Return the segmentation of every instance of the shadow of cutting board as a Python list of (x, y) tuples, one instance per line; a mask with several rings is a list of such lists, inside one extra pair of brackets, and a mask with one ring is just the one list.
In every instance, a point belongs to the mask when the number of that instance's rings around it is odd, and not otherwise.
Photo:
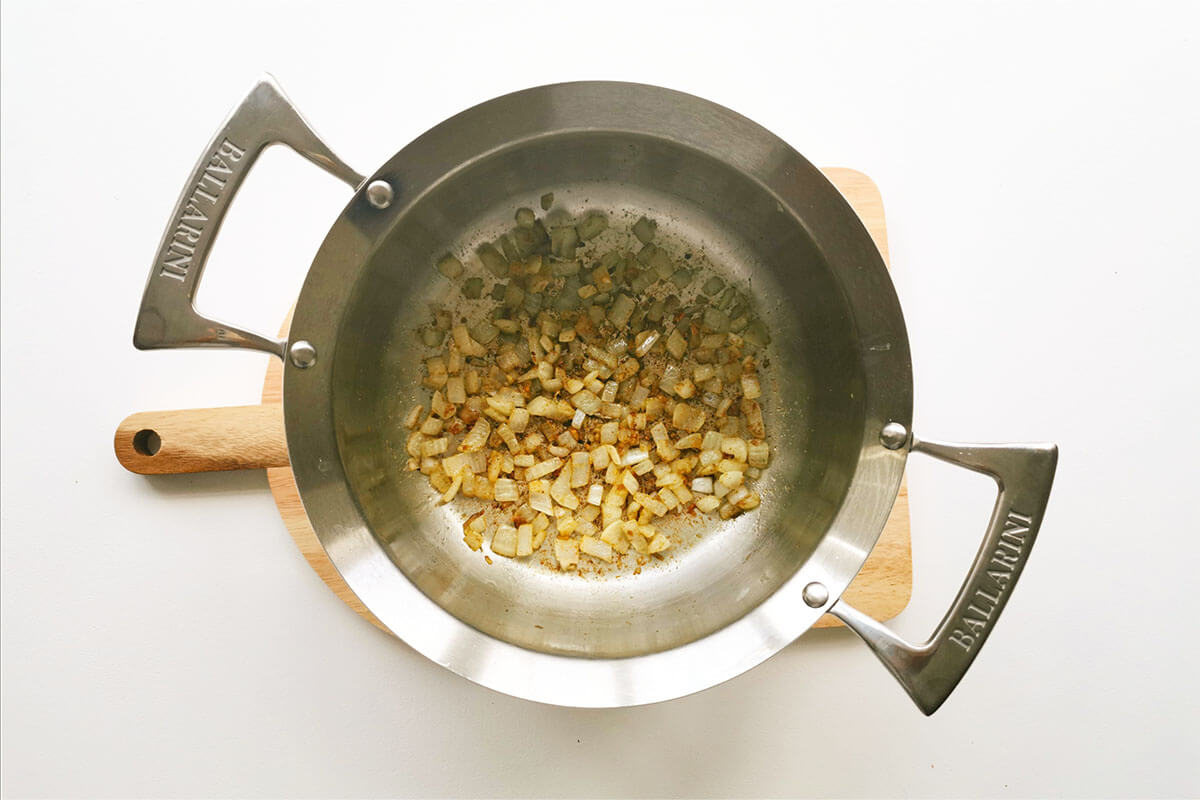
[[(266, 467), (270, 489), (287, 530), (303, 556), (326, 585), (354, 611), (384, 631), (391, 633), (351, 591), (327, 556), (307, 518), (288, 462), (282, 420), (282, 362), (271, 358), (264, 381), (261, 406), (156, 412), (131, 415), (119, 425), (113, 446), (121, 463), (133, 472), (149, 474), (176, 473)], [(907, 486), (902, 484), (892, 512), (872, 553), (843, 596), (857, 608), (881, 621), (892, 618), (905, 608), (911, 596), (912, 571)], [(885, 260), (889, 260), (882, 200), (877, 186), (864, 174), (851, 169), (831, 168), (823, 170), (859, 215)], [(154, 430), (159, 438), (157, 453), (147, 455), (143, 438)], [(841, 622), (826, 614), (814, 627), (839, 627)], [(286, 338), (291, 314), (279, 334)]]

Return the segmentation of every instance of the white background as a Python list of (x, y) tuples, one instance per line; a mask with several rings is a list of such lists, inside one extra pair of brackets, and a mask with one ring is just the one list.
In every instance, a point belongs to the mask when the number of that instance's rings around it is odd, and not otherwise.
[[(1200, 794), (1195, 494), (1200, 446), (1200, 202), (1200, 8), (1195, 4), (832, 4), (458, 3), (24, 3), (3, 5), (3, 447), (3, 793), (12, 797), (501, 795), (1192, 796)], [(151, 255), (185, 176), (218, 122), (262, 70), (271, 70), (338, 153), (366, 173), (435, 122), (488, 97), (536, 84), (598, 77), (669, 85), (728, 105), (778, 133), (818, 165), (853, 166), (873, 176), (884, 193), (895, 278), (912, 342), (918, 433), (968, 441), (1054, 440), (1063, 448), (1056, 486), (1036, 552), (996, 634), (956, 694), (934, 718), (924, 719), (869, 653), (845, 631), (813, 633), (751, 673), (694, 697), (646, 708), (598, 711), (545, 707), (494, 694), (448, 673), (359, 620), (328, 592), (293, 548), (259, 473), (147, 479), (124, 472), (112, 457), (112, 429), (133, 410), (256, 402), (265, 358), (222, 352), (135, 352), (129, 338)], [(348, 197), (343, 187), (287, 152), (270, 152), (238, 198), (206, 276), (204, 309), (252, 328), (274, 330), (295, 295), (314, 249)], [(992, 501), (986, 481), (914, 459), (910, 471), (916, 588), (896, 626), (920, 638), (943, 612), (977, 544)]]

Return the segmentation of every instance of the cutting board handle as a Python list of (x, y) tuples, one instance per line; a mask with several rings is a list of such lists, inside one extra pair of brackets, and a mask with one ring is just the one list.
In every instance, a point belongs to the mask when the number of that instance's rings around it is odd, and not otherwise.
[(114, 449), (118, 460), (126, 469), (139, 474), (174, 474), (283, 467), (289, 464), (281, 407), (268, 405), (142, 412), (131, 415), (120, 423), (114, 437)]

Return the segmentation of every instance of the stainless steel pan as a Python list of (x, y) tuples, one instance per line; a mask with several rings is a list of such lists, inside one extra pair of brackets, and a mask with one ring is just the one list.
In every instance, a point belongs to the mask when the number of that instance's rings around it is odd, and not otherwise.
[[(670, 699), (715, 685), (766, 660), (830, 611), (863, 638), (926, 714), (938, 709), (986, 642), (1019, 577), (1039, 528), (1057, 460), (1052, 445), (958, 445), (920, 439), (911, 433), (911, 356), (901, 310), (880, 255), (853, 211), (820, 172), (779, 138), (742, 116), (695, 97), (651, 86), (598, 82), (546, 86), (501, 97), (460, 113), (416, 139), (366, 179), (347, 166), (319, 139), (269, 77), (257, 84), (208, 145), (175, 208), (146, 286), (133, 343), (140, 348), (216, 346), (260, 349), (284, 360), (284, 413), (291, 464), (312, 526), (348, 585), (386, 626), (432, 660), (478, 683), (516, 696), (571, 706), (624, 706)], [(764, 404), (776, 458), (765, 476), (761, 509), (731, 520), (662, 568), (606, 580), (581, 580), (498, 559), (490, 566), (462, 546), (460, 517), (449, 507), (435, 507), (425, 481), (404, 474), (389, 454), (398, 414), (419, 396), (421, 348), (411, 330), (447, 288), (429, 266), (448, 245), (466, 236), (491, 237), (510, 226), (512, 209), (551, 189), (568, 208), (651, 213), (662, 228), (703, 244), (709, 258), (750, 290), (774, 338), (768, 355), (775, 364)], [(284, 143), (355, 190), (314, 258), (298, 300), (288, 342), (204, 318), (192, 305), (207, 255), (235, 192), (264, 147)], [(923, 453), (994, 477), (1000, 492), (979, 553), (952, 607), (927, 643), (910, 645), (839, 599), (873, 547), (893, 503), (909, 452)]]

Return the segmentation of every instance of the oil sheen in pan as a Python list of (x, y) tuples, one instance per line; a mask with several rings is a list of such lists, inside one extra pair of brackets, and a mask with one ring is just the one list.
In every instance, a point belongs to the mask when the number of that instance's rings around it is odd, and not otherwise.
[[(668, 251), (675, 262), (696, 271), (693, 281), (681, 291), (668, 282), (658, 282), (642, 295), (649, 301), (675, 293), (685, 305), (695, 300), (706, 278), (715, 275), (738, 289), (749, 301), (753, 312), (772, 330), (772, 304), (763, 300), (780, 297), (782, 293), (763, 288), (762, 271), (756, 271), (748, 250), (724, 230), (715, 234), (710, 222), (702, 229), (688, 223), (698, 212), (682, 208), (678, 200), (624, 185), (596, 183), (567, 187), (548, 187), (518, 198), (487, 214), (468, 236), (446, 249), (468, 266), (468, 273), (479, 274), (475, 248), (512, 229), (515, 209), (524, 206), (537, 209), (539, 195), (553, 190), (556, 203), (545, 215), (547, 227), (597, 211), (609, 217), (609, 227), (590, 242), (592, 252), (601, 253), (614, 248), (626, 249), (640, 245), (629, 231), (634, 222), (644, 214), (659, 224), (654, 243)], [(655, 524), (676, 543), (666, 558), (647, 558), (639, 568), (636, 559), (625, 557), (620, 564), (582, 558), (579, 571), (585, 579), (636, 579), (638, 592), (648, 589), (652, 571), (671, 570), (680, 558), (697, 558), (718, 561), (729, 557), (715, 543), (722, 536), (754, 537), (762, 516), (754, 511), (727, 521), (699, 513), (693, 516), (673, 514)], [(462, 523), (470, 516), (491, 503), (461, 497), (445, 507), (433, 504), (435, 494), (419, 473), (405, 473), (404, 435), (396, 430), (388, 443), (397, 480), (415, 480), (427, 496), (423, 511), (439, 519), (439, 547), (467, 549), (462, 541)], [(773, 372), (776, 364), (769, 345), (758, 359), (764, 393), (761, 401), (772, 447), (772, 464), (754, 484), (766, 505), (777, 490), (774, 469), (781, 429), (788, 417), (802, 413), (800, 397), (781, 404)], [(485, 292), (481, 301), (462, 298), (459, 281), (445, 280), (431, 268), (438, 255), (433, 254), (427, 264), (419, 265), (434, 275), (418, 308), (439, 305), (449, 311), (455, 323), (466, 320), (468, 325), (478, 322), (494, 305)], [(428, 403), (430, 391), (420, 385), (420, 369), (411, 359), (395, 363), (396, 374), (389, 383), (395, 387), (395, 418), (399, 420), (414, 403)], [(560, 573), (549, 547), (544, 545), (533, 557), (514, 561), (494, 556), (489, 567), (495, 571), (538, 571), (542, 579), (556, 582), (581, 580), (576, 571)], [(398, 319), (394, 336), (414, 337), (416, 327), (429, 320)], [(494, 510), (488, 512), (490, 524), (503, 514)]]

